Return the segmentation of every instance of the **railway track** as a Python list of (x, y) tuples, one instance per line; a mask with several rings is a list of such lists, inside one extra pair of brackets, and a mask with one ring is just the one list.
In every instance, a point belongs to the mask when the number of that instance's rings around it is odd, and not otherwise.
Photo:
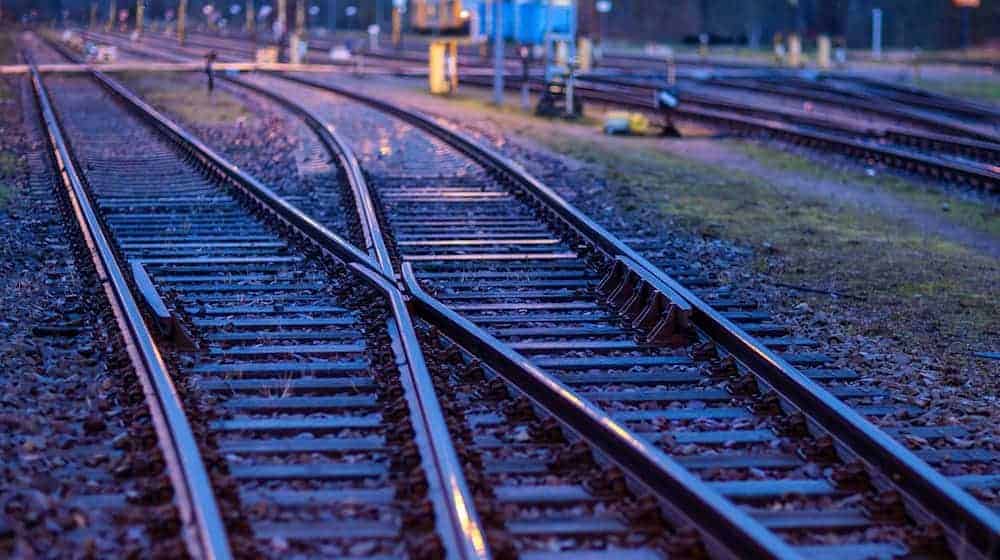
[[(1000, 184), (1000, 174), (996, 164), (1000, 145), (993, 141), (968, 139), (951, 135), (918, 132), (901, 129), (870, 130), (836, 123), (810, 115), (783, 110), (776, 110), (704, 96), (681, 95), (681, 105), (669, 111), (672, 118), (713, 124), (746, 135), (765, 135), (811, 148), (835, 152), (867, 162), (875, 162), (905, 171), (951, 182), (961, 183), (990, 192), (995, 192)], [(605, 79), (580, 80), (574, 89), (586, 101), (612, 107), (619, 107), (659, 115), (661, 111), (655, 99), (657, 90), (641, 86), (627, 85), (608, 86)], [(486, 87), (489, 78), (469, 77), (462, 82)], [(511, 89), (520, 89), (521, 80), (509, 77), (504, 83)], [(540, 92), (544, 86), (539, 82), (533, 81), (528, 85), (532, 91)]]
[[(394, 233), (397, 260), (412, 269), (410, 289), (417, 292), (417, 278), (429, 284), (445, 305), (492, 333), (546, 369), (552, 368), (562, 380), (572, 380), (574, 387), (609, 410), (683, 405), (684, 375), (672, 380), (662, 371), (672, 358), (661, 356), (665, 349), (644, 339), (636, 323), (615, 329), (623, 314), (607, 308), (608, 299), (587, 302), (602, 275), (588, 276), (585, 265), (577, 269), (566, 249), (581, 241), (565, 242), (543, 220), (524, 224), (525, 214), (510, 198), (527, 197), (526, 207), (545, 214), (546, 209), (507, 184), (502, 187), (478, 177), (447, 188), (424, 186), (410, 172), (396, 178), (380, 161), (368, 170), (387, 225)], [(822, 356), (796, 355), (793, 349), (788, 358), (809, 368), (809, 373), (831, 385), (832, 390), (874, 418), (897, 416), (903, 410), (874, 404), (888, 401), (850, 380), (850, 372), (824, 370)], [(427, 143), (445, 143), (466, 148), (465, 156), (481, 163), (492, 158), (439, 126), (397, 107), (324, 83), (322, 88), (371, 104), (436, 137)], [(778, 338), (770, 341), (778, 349), (808, 348), (810, 344), (781, 329), (771, 333), (759, 314), (743, 311), (745, 304), (728, 300), (709, 289), (703, 294), (748, 324), (748, 329)], [(319, 112), (318, 122), (337, 123), (342, 135), (357, 107), (335, 110), (318, 100), (310, 105)], [(900, 425), (888, 429), (901, 438), (911, 429), (941, 439), (949, 429)], [(720, 438), (735, 437), (751, 451), (760, 451), (752, 429), (739, 434), (715, 435)], [(464, 176), (451, 159), (441, 155), (436, 167), (447, 177)], [(750, 425), (784, 435), (780, 420), (755, 418)], [(314, 92), (289, 91), (270, 79), (268, 87), (295, 99), (315, 99)], [(653, 389), (682, 388), (675, 403), (669, 390), (659, 398)], [(690, 346), (687, 351), (665, 350), (674, 357), (698, 355)], [(369, 128), (381, 118), (374, 114), (358, 118)], [(697, 432), (704, 428), (681, 424), (676, 431), (683, 440), (685, 428)], [(628, 424), (648, 429), (649, 417)], [(995, 461), (989, 451), (972, 461)], [(925, 456), (940, 465), (938, 454), (943, 448)], [(731, 421), (721, 420), (716, 427), (722, 433)], [(379, 129), (396, 129), (399, 125), (384, 123)], [(771, 491), (790, 481), (774, 481)], [(441, 185), (443, 179), (434, 176), (429, 183)], [(519, 262), (529, 259), (537, 262), (529, 266)], [(517, 172), (502, 167), (498, 174)], [(686, 434), (700, 444), (699, 435)], [(682, 358), (676, 370), (685, 370)]]
[[(814, 79), (803, 78), (804, 73), (757, 63), (737, 64), (708, 62), (696, 57), (679, 57), (676, 62), (680, 66), (678, 78), (704, 80), (705, 72), (696, 68), (708, 66), (729, 71), (711, 75), (707, 82), (724, 87), (772, 93), (787, 93), (798, 99), (841, 104), (884, 115), (897, 121), (908, 122), (946, 135), (961, 136), (982, 134), (976, 130), (962, 126), (962, 120), (980, 124), (997, 122), (998, 116), (996, 109), (983, 104), (937, 94), (923, 90), (843, 72), (825, 73)], [(604, 66), (598, 73), (582, 75), (581, 79), (617, 78), (627, 84), (627, 80), (639, 78), (663, 80), (664, 60), (648, 56), (619, 54), (606, 57)], [(245, 40), (199, 35), (188, 40), (191, 45), (217, 49), (239, 58), (253, 58), (254, 50)], [(424, 67), (426, 63), (426, 49), (404, 44), (400, 49), (387, 48), (374, 51), (364, 50), (358, 54), (387, 62), (404, 61)], [(459, 65), (467, 69), (491, 68), (492, 62), (467, 50), (459, 58)], [(310, 60), (324, 62), (334, 42), (317, 39), (310, 42)], [(522, 61), (516, 54), (508, 53), (506, 60), (508, 74), (515, 77), (521, 75)], [(995, 141), (995, 135), (978, 139)]]
[[(801, 373), (786, 362), (822, 366), (823, 358), (794, 350), (808, 345), (736, 302), (723, 300), (712, 286), (696, 296), (498, 156), (410, 112), (361, 95), (323, 85), (406, 123), (425, 148), (420, 162), (393, 160), (367, 170), (372, 181), (369, 199), (368, 241), (383, 270), (401, 273), (413, 307), (439, 330), (424, 332), (435, 368), (451, 368), (454, 374), (434, 377), (439, 389), (450, 389), (467, 408), (446, 407), (448, 418), (464, 421), (452, 433), (466, 431), (462, 454), (489, 466), (498, 458), (516, 457), (515, 470), (474, 484), (505, 507), (482, 507), (486, 521), (519, 551), (531, 547), (532, 535), (517, 531), (519, 515), (570, 511), (609, 499), (591, 484), (602, 477), (587, 463), (588, 450), (566, 460), (559, 434), (523, 404), (510, 403), (509, 388), (491, 376), (496, 371), (624, 470), (626, 479), (639, 481), (696, 527), (709, 550), (755, 550), (777, 556), (804, 554), (832, 557), (948, 552), (902, 509), (905, 504), (919, 517), (938, 520), (958, 551), (970, 544), (985, 555), (996, 542), (996, 519), (956, 488), (805, 378), (810, 375), (873, 419), (907, 413), (887, 396), (854, 383), (850, 373), (819, 366)], [(615, 492), (623, 506), (608, 523), (584, 527), (580, 517), (549, 526), (577, 543), (606, 544), (616, 535), (635, 535), (636, 555), (699, 547), (687, 533), (663, 531), (657, 516), (635, 515), (658, 508)], [(283, 103), (322, 131), (326, 122), (351, 122), (344, 112), (360, 113), (357, 103), (339, 107), (312, 94), (313, 109), (305, 109), (286, 98)], [(580, 472), (563, 485), (531, 485), (575, 464)], [(731, 319), (762, 335), (784, 359), (754, 343)], [(962, 453), (939, 450), (921, 456), (935, 463), (955, 461)], [(293, 86), (270, 79), (255, 88), (272, 96)], [(453, 341), (492, 368), (480, 373), (463, 353), (451, 351)], [(596, 424), (581, 423), (573, 414), (609, 421), (617, 428), (608, 435)], [(368, 113), (366, 123), (399, 130), (385, 115)], [(800, 416), (784, 411), (766, 385), (773, 387)], [(935, 427), (898, 429), (899, 435), (919, 432), (932, 438)], [(650, 533), (672, 538), (646, 549)], [(720, 538), (720, 528), (733, 521), (731, 542)], [(379, 220), (389, 233), (378, 249)], [(647, 522), (645, 533), (621, 522)], [(573, 395), (576, 408), (552, 398)], [(699, 295), (721, 307), (723, 314), (707, 306)], [(308, 116), (327, 103), (324, 116)]]
[[(863, 111), (873, 111), (888, 118), (910, 122), (927, 130), (889, 126), (875, 129), (829, 119), (798, 111), (775, 109), (702, 94), (684, 87), (681, 94), (681, 105), (670, 112), (675, 118), (705, 122), (747, 135), (762, 134), (815, 149), (830, 150), (867, 162), (876, 162), (905, 171), (951, 182), (960, 183), (994, 193), (1000, 184), (1000, 145), (996, 137), (951, 119), (943, 119), (894, 104), (882, 108), (878, 100), (828, 92), (799, 87), (794, 84), (770, 85), (765, 81), (726, 79), (706, 82), (717, 86), (765, 92), (769, 94), (796, 95), (827, 103), (842, 104)], [(660, 110), (655, 99), (659, 89), (643, 80), (595, 75), (580, 77), (574, 89), (585, 101), (660, 115)], [(485, 87), (491, 85), (490, 77), (478, 75), (462, 76), (462, 83)], [(506, 77), (505, 86), (512, 90), (521, 89), (520, 74)], [(533, 78), (528, 85), (532, 91), (541, 92), (545, 86), (539, 78)], [(200, 37), (200, 44), (208, 48), (220, 41)], [(406, 60), (422, 61), (419, 56), (409, 56)], [(393, 55), (384, 53), (377, 56), (387, 58)]]
[[(435, 558), (444, 554), (464, 558), (484, 556), (478, 523), (448, 440), (434, 434), (436, 401), (417, 385), (426, 381), (419, 350), (407, 336), (405, 309), (398, 298), (352, 290), (348, 271), (319, 261), (320, 247), (297, 247), (293, 236), (274, 225), (281, 219), (286, 229), (302, 217), (285, 208), (279, 215), (261, 187), (237, 189), (229, 177), (189, 139), (160, 121), (142, 122), (156, 117), (127, 111), (128, 94), (106, 78), (48, 79), (52, 100), (36, 74), (35, 90), (50, 116), (45, 123), (65, 161), (80, 162), (66, 173), (75, 177), (77, 201), (90, 215), (92, 232), (108, 231), (95, 242), (109, 268), (119, 268), (115, 295), (128, 300), (131, 288), (166, 333), (194, 347), (186, 352), (159, 345), (147, 334), (141, 344), (152, 353), (174, 357), (178, 378), (188, 379), (215, 404), (211, 435), (227, 462), (223, 469), (235, 489), (215, 488), (216, 493), (236, 490), (242, 510), (237, 517), (249, 524), (254, 540), (239, 547), (240, 555), (301, 553), (340, 556), (355, 554)], [(192, 521), (192, 526), (210, 545), (200, 551), (206, 557), (228, 557), (228, 539), (217, 512), (214, 523)], [(203, 480), (202, 493), (190, 501), (193, 511), (211, 521), (212, 492)], [(198, 449), (189, 445), (177, 455), (183, 466), (199, 461)], [(368, 259), (335, 237), (343, 254)], [(155, 396), (170, 395), (170, 387), (158, 387)], [(132, 320), (142, 321), (134, 304)]]

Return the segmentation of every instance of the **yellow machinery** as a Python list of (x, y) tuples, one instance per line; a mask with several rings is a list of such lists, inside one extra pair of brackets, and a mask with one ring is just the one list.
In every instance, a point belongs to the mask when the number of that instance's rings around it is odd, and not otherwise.
[(460, 35), (469, 33), (469, 12), (463, 9), (462, 0), (410, 0), (410, 25), (414, 32), (439, 35)]
[(578, 68), (581, 72), (590, 72), (593, 68), (593, 44), (590, 38), (583, 37), (578, 38), (577, 54)]
[(822, 69), (829, 69), (831, 66), (831, 38), (827, 35), (819, 35), (817, 39), (817, 64)]
[[(470, 13), (463, 9), (462, 0), (410, 0), (410, 25), (413, 30), (422, 33), (432, 34), (436, 37), (429, 43), (429, 71), (428, 76), (430, 93), (442, 95), (456, 92), (458, 85), (458, 46), (460, 41), (467, 40), (470, 28)], [(394, 9), (394, 43), (396, 43), (396, 23), (397, 13)]]
[(458, 43), (456, 39), (433, 40), (429, 47), (429, 86), (431, 94), (448, 94), (457, 90), (458, 84), (458, 71), (457, 67)]
[(137, 36), (141, 36), (143, 30), (144, 18), (145, 0), (137, 0), (136, 4), (135, 25), (135, 29)]
[(802, 46), (801, 39), (797, 33), (791, 33), (788, 37), (788, 52), (786, 62), (787, 66), (797, 68), (801, 66), (802, 62)]
[(392, 43), (394, 47), (399, 47), (401, 43), (402, 31), (402, 14), (399, 7), (393, 7), (392, 12)]

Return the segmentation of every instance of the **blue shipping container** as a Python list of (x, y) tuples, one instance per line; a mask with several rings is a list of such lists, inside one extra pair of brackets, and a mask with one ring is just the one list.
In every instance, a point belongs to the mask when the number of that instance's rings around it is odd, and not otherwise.
[[(505, 40), (526, 44), (541, 44), (544, 39), (546, 20), (546, 2), (542, 0), (503, 0), (503, 36)], [(568, 34), (572, 32), (575, 18), (573, 6), (570, 2), (563, 0), (552, 0), (548, 10), (550, 21), (550, 31), (555, 34)], [(493, 32), (491, 15), (493, 0), (477, 0), (475, 10), (478, 16), (478, 26), (480, 34), (492, 36)]]

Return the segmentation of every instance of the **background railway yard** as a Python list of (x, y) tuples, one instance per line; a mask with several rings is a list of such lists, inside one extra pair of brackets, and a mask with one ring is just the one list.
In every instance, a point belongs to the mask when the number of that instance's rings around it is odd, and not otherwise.
[[(401, 558), (647, 560), (662, 558), (996, 558), (1000, 553), (1000, 405), (1000, 116), (995, 65), (925, 64), (916, 83), (905, 66), (860, 63), (855, 71), (799, 71), (733, 58), (678, 57), (675, 85), (649, 56), (608, 54), (597, 69), (573, 78), (584, 112), (572, 119), (536, 116), (533, 109), (550, 83), (507, 52), (505, 103), (492, 103), (492, 64), (472, 48), (458, 51), (459, 89), (446, 96), (428, 94), (426, 39), (409, 36), (398, 49), (358, 47), (350, 62), (330, 63), (330, 38), (313, 39), (303, 65), (227, 66), (253, 62), (259, 39), (192, 29), (184, 45), (152, 29), (138, 40), (121, 31), (15, 27), (0, 31), (0, 364), (0, 557)], [(603, 130), (614, 110), (648, 119), (650, 131), (615, 136)], [(92, 64), (81, 44), (115, 45), (117, 63)], [(218, 56), (210, 92), (203, 61), (210, 50)], [(986, 87), (928, 89), (967, 78)], [(677, 96), (676, 108), (658, 104), (662, 90)]]

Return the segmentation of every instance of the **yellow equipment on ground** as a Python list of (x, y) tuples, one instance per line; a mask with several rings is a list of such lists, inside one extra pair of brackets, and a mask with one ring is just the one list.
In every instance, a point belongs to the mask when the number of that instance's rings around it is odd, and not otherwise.
[(455, 38), (430, 41), (429, 50), (429, 89), (432, 94), (448, 94), (457, 90), (458, 84), (458, 42)]
[(822, 69), (829, 69), (831, 66), (831, 38), (827, 35), (819, 35), (817, 39), (818, 50), (817, 51), (817, 64)]
[(580, 71), (585, 72), (590, 72), (593, 68), (593, 43), (589, 38), (581, 37), (578, 40), (577, 54), (578, 64), (577, 66)]
[(789, 67), (797, 68), (801, 66), (802, 60), (802, 46), (801, 39), (797, 34), (793, 33), (788, 35), (788, 52), (786, 62)]
[(622, 111), (611, 111), (606, 114), (604, 125), (604, 131), (608, 134), (625, 134), (644, 135), (650, 133), (650, 122), (647, 116), (641, 113)]

